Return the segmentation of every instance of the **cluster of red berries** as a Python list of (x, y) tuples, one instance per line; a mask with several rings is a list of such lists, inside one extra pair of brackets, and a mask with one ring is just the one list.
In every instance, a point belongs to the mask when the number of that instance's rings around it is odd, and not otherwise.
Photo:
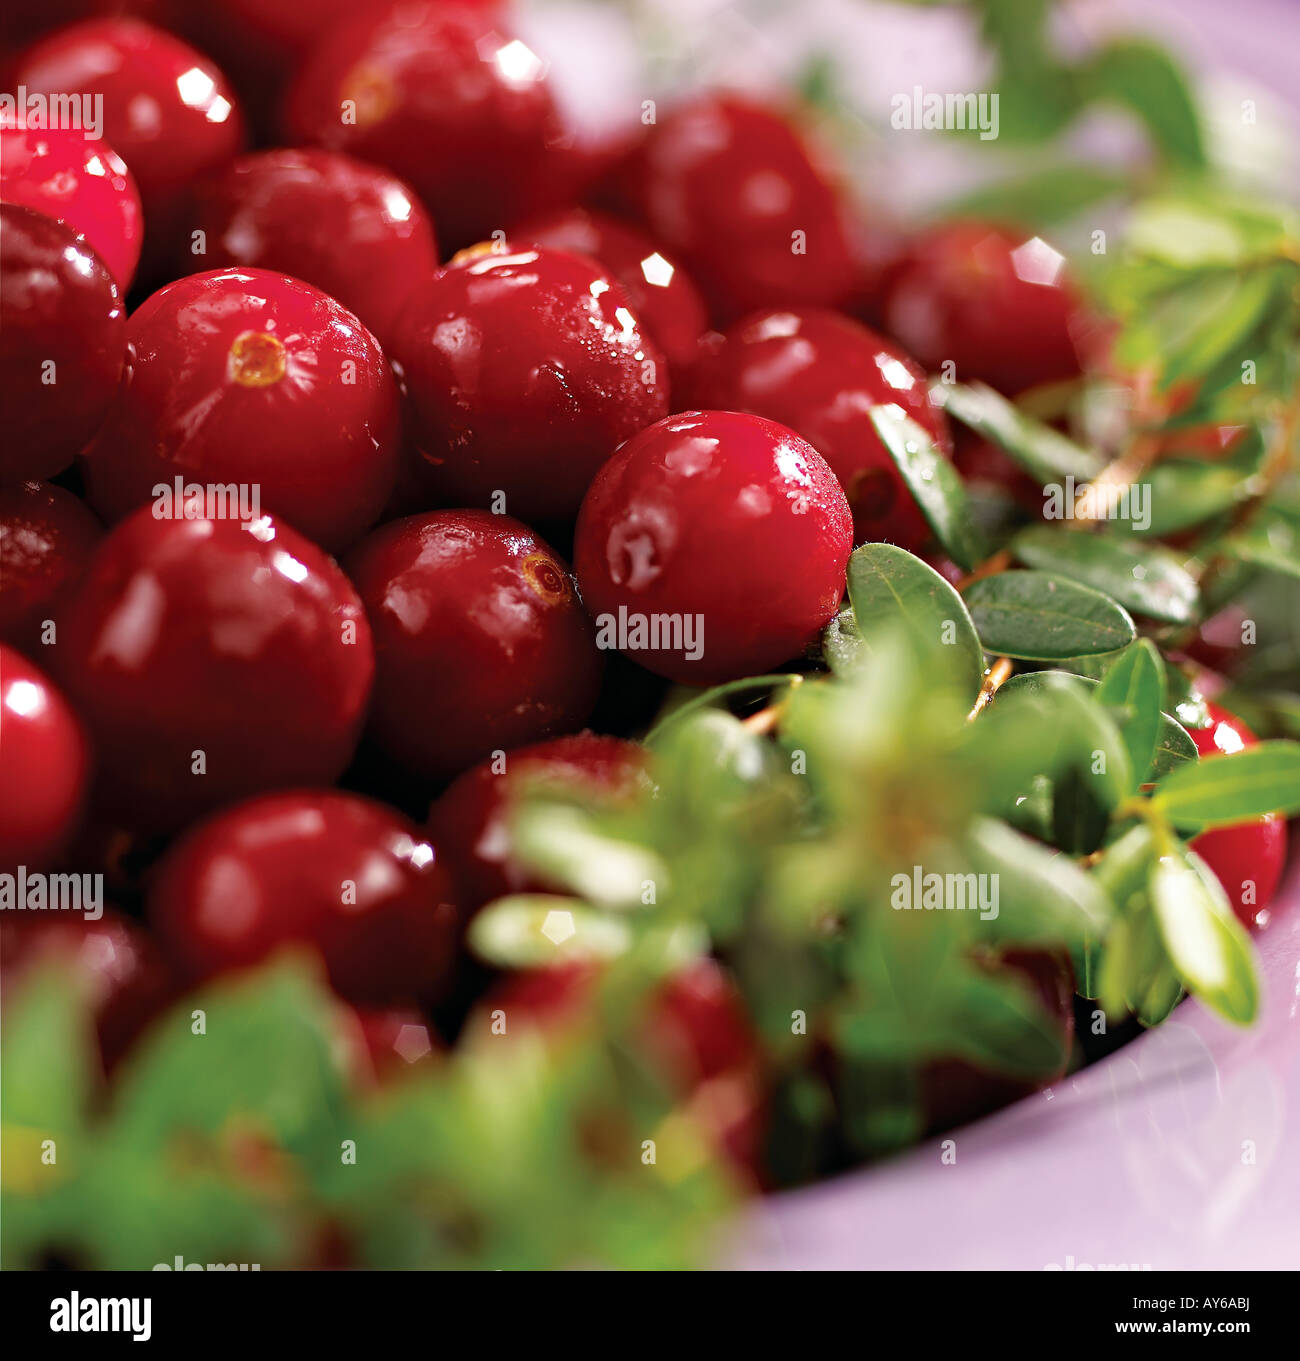
[[(54, 7), (76, 23), (43, 36), (48, 7), (19, 5), (0, 30), (12, 88), (103, 94), (103, 137), (47, 126), (24, 109), (0, 116), (0, 376), (9, 433), (0, 460), (0, 866), (99, 868), (107, 841), (176, 838), (146, 878), (148, 931), (118, 912), (70, 940), (93, 957), (105, 1054), (115, 1056), (153, 1005), (189, 981), (257, 961), (287, 941), (314, 943), (380, 1064), (437, 1048), (420, 1011), (450, 992), (467, 915), (501, 891), (529, 886), (509, 851), (503, 808), (521, 768), (623, 790), (643, 778), (638, 747), (617, 738), (575, 734), (601, 709), (606, 630), (648, 672), (689, 685), (726, 681), (797, 659), (839, 607), (852, 545), (878, 538), (925, 550), (930, 531), (870, 421), (873, 407), (892, 404), (953, 448), (925, 371), (946, 362), (1009, 393), (1078, 373), (1081, 303), (1050, 246), (1001, 227), (963, 222), (913, 239), (884, 270), (868, 265), (861, 225), (792, 120), (733, 96), (704, 96), (667, 113), (630, 147), (581, 152), (563, 125), (540, 62), (487, 0), (365, 5), (224, 0), (204, 7), (144, 4), (148, 19), (103, 17), (92, 0)], [(707, 961), (671, 983), (660, 1000), (664, 1062), (693, 1087), (752, 1068), (756, 1048), (723, 975)], [(426, 828), (338, 780), (371, 752), (427, 797), (449, 779)], [(1202, 840), (1219, 873), (1277, 877), (1281, 825)], [(591, 980), (585, 972), (513, 984), (525, 1015), (579, 1006)], [(743, 1120), (719, 1132), (733, 1149), (751, 1137)], [(573, 570), (541, 533), (573, 548)]]

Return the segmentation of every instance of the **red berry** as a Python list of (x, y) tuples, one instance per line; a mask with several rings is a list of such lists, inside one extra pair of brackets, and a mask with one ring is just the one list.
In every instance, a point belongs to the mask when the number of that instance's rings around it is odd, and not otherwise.
[(286, 119), (291, 141), (315, 144), (384, 166), (415, 185), (446, 242), (458, 247), (482, 238), (528, 211), (540, 191), (547, 146), (560, 132), (545, 78), (545, 66), (522, 42), (503, 34), (493, 15), (484, 5), (408, 1), (358, 15), (322, 39), (306, 59), (290, 93)]
[(17, 652), (0, 643), (0, 799), (0, 873), (14, 873), (19, 865), (36, 872), (58, 859), (79, 822), (87, 781), (88, 752), (81, 726), (65, 699), (46, 676)]
[(1081, 372), (1076, 337), (1082, 322), (1080, 299), (1066, 272), (1064, 258), (1042, 239), (978, 223), (956, 222), (937, 227), (916, 240), (892, 274), (884, 306), (885, 325), (930, 372), (952, 363), (957, 381), (981, 380), (1012, 396), (1040, 383), (1073, 378)]
[(20, 481), (50, 477), (67, 467), (100, 426), (116, 391), (125, 350), (126, 324), (119, 291), (104, 263), (68, 225), (28, 208), (3, 203), (0, 207), (0, 399), (5, 415), (5, 438), (0, 449), (0, 481)]
[(399, 321), (392, 355), (402, 370), (415, 417), (415, 430), (427, 483), (442, 503), (490, 506), (529, 520), (573, 516), (595, 472), (623, 440), (668, 411), (667, 371), (660, 351), (646, 340), (621, 290), (593, 260), (559, 251), (527, 250), (511, 254), (469, 253), (416, 290)]
[(368, 614), (375, 641), (376, 675), (371, 714), (371, 732), (394, 760), (421, 776), (437, 778), (456, 774), (490, 753), (581, 727), (595, 703), (602, 663), (565, 562), (521, 522), (481, 511), (446, 511), (402, 519), (378, 529), (354, 549), (345, 564)]
[(461, 924), (447, 875), (434, 849), (415, 825), (382, 804), (338, 791), (308, 790), (267, 794), (224, 810), (187, 833), (162, 860), (149, 896), (149, 915), (181, 971), (195, 979), (256, 964), (287, 944), (307, 944), (320, 952), (335, 988), (347, 1000), (384, 1006), (435, 997), (451, 975)]
[[(1278, 887), (1286, 860), (1287, 832), (1285, 819), (1274, 813), (1242, 823), (1203, 832), (1190, 842), (1190, 846), (1216, 875), (1238, 918), (1248, 927), (1264, 927), (1270, 915), (1268, 910)], [(1206, 703), (1211, 719), (1209, 726), (1189, 731), (1202, 759), (1238, 752), (1256, 744), (1258, 739), (1241, 719), (1213, 703)]]
[[(157, 487), (231, 485), (243, 490), (247, 515), (256, 489), (261, 509), (283, 516), (297, 529), (331, 551), (345, 546), (377, 520), (395, 484), (400, 451), (398, 393), (378, 343), (353, 315), (327, 295), (296, 279), (267, 271), (228, 269), (189, 276), (159, 290), (131, 316), (127, 329), (130, 348), (121, 391), (84, 464), (89, 502), (110, 522), (153, 499), (166, 513), (169, 502), (155, 499)], [(170, 497), (171, 513), (183, 513), (183, 497)]]
[(102, 140), (77, 130), (35, 129), (24, 126), (0, 125), (0, 201), (28, 206), (66, 223), (75, 232), (81, 234), (103, 261), (124, 296), (131, 285), (140, 255), (144, 228), (140, 199), (133, 176), (119, 155)]
[(233, 91), (219, 69), (202, 53), (165, 31), (134, 19), (104, 18), (69, 26), (30, 47), (21, 57), (15, 79), (33, 92), (92, 91), (103, 96), (105, 133), (115, 149), (132, 171), (145, 209), (151, 254), (163, 255), (172, 235), (183, 227), (188, 192), (195, 177), (225, 164), (240, 150), (244, 124)]
[(437, 1061), (443, 1048), (440, 1037), (420, 1011), (410, 1007), (363, 1007), (355, 1009), (344, 1004), (345, 1043), (349, 1052), (349, 1066), (363, 1086), (371, 1086), (398, 1078), (411, 1068)]
[(759, 1050), (752, 1023), (731, 977), (713, 958), (704, 957), (675, 973), (665, 984), (655, 1002), (651, 1020), (655, 1045), (674, 1072), (691, 1085), (755, 1064)]
[[(1052, 1084), (1064, 1075), (1065, 1068), (1036, 1082), (1009, 1077), (977, 1066), (962, 1059), (943, 1059), (926, 1062), (919, 1071), (919, 1095), (927, 1129), (942, 1130), (966, 1123)], [(1074, 975), (1069, 959), (1044, 950), (1011, 950), (989, 965), (990, 972), (1014, 975), (1029, 986), (1058, 1031), (1067, 1060), (1074, 1033)]]
[(56, 666), (74, 702), (94, 734), (109, 799), (123, 818), (150, 830), (168, 830), (209, 809), (262, 790), (294, 784), (330, 783), (353, 755), (374, 671), (371, 637), (359, 600), (337, 565), (303, 537), (275, 520), (160, 520), (143, 508), (112, 531), (102, 543), (62, 616)]
[(196, 228), (203, 232), (209, 265), (267, 269), (293, 275), (323, 290), (359, 317), (382, 342), (389, 343), (396, 318), (413, 285), (434, 274), (439, 261), (430, 218), (407, 185), (380, 168), (324, 151), (308, 149), (257, 152), (237, 160), (200, 191)]
[(753, 415), (705, 410), (670, 416), (631, 438), (597, 476), (583, 504), (576, 531), (575, 568), (585, 603), (596, 620), (598, 641), (617, 645), (648, 669), (683, 683), (712, 684), (762, 672), (795, 656), (816, 637), (841, 604), (853, 522), (844, 492), (817, 450), (787, 427)]
[(103, 531), (101, 524), (77, 497), (57, 486), (36, 481), (0, 487), (0, 640), (33, 653), (44, 644), (43, 625), (54, 618), (68, 591), (80, 578)]
[(625, 800), (648, 783), (644, 749), (631, 741), (584, 732), (525, 747), (475, 767), (455, 780), (430, 809), (428, 826), (454, 875), (463, 904), (471, 910), (510, 892), (543, 892), (553, 887), (526, 870), (515, 858), (510, 835), (510, 819), (518, 791), (535, 786), (580, 791), (600, 799)]
[(612, 217), (575, 207), (519, 225), (508, 234), (512, 243), (583, 254), (601, 263), (622, 287), (634, 315), (640, 320), (643, 330), (664, 353), (675, 372), (684, 371), (698, 358), (699, 341), (708, 324), (708, 315), (698, 290), (681, 265), (663, 255), (649, 237)]
[(858, 279), (839, 195), (791, 123), (764, 108), (731, 95), (707, 95), (669, 113), (634, 154), (625, 173), (629, 193), (655, 240), (684, 260), (725, 321), (760, 307), (798, 304), (833, 305), (850, 295)]
[(931, 538), (929, 527), (872, 424), (871, 411), (885, 405), (917, 421), (946, 453), (952, 448), (945, 416), (930, 398), (925, 373), (896, 346), (846, 316), (815, 309), (767, 309), (736, 323), (701, 364), (691, 393), (701, 407), (751, 412), (790, 426), (818, 450), (842, 484), (854, 516), (855, 542), (887, 540), (915, 552)]
[(7, 991), (29, 969), (53, 957), (69, 963), (94, 1017), (103, 1066), (111, 1070), (139, 1035), (177, 996), (176, 982), (153, 937), (130, 918), (108, 907), (96, 921), (79, 913), (73, 916), (44, 913), (6, 919), (1, 927), (4, 987)]

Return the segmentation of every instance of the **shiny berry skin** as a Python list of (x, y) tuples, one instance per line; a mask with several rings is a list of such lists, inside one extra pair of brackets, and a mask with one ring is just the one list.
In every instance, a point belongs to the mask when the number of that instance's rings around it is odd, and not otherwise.
[(914, 242), (893, 272), (884, 303), (885, 326), (932, 373), (950, 361), (958, 382), (980, 380), (1011, 396), (1042, 383), (1075, 378), (1081, 370), (1077, 340), (1084, 324), (1081, 300), (1069, 278), (1063, 257), (1040, 238), (978, 223), (956, 222), (937, 227)]
[(668, 372), (662, 353), (645, 337), (620, 288), (595, 261), (565, 252), (534, 249), (499, 255), (487, 250), (468, 254), (417, 289), (399, 321), (391, 356), (401, 368), (411, 403), (426, 484), (442, 504), (492, 506), (503, 492), (506, 512), (527, 520), (573, 517), (594, 474), (622, 441), (668, 412)]
[(178, 996), (178, 984), (154, 937), (134, 920), (107, 906), (96, 921), (81, 913), (60, 915), (53, 913), (6, 914), (0, 930), (5, 992), (30, 970), (54, 958), (69, 965), (94, 1018), (104, 1068), (111, 1070), (145, 1028)]
[(858, 280), (839, 193), (815, 162), (797, 130), (784, 117), (732, 95), (707, 95), (668, 113), (649, 134), (624, 171), (627, 190), (653, 238), (685, 262), (721, 320), (726, 321), (760, 307), (803, 304), (831, 306), (847, 298)]
[[(445, 243), (454, 248), (479, 240), (531, 210), (542, 189), (544, 153), (560, 132), (542, 63), (523, 43), (504, 34), (494, 15), (483, 6), (406, 0), (340, 25), (310, 51), (290, 92), (285, 112), (290, 142), (315, 144), (384, 166), (412, 184), (424, 200)], [(351, 122), (343, 122), (343, 109), (356, 110)]]
[(53, 663), (95, 738), (106, 798), (121, 819), (143, 830), (168, 831), (215, 807), (269, 788), (332, 782), (348, 764), (361, 730), (374, 669), (370, 631), (357, 596), (335, 563), (295, 531), (268, 516), (256, 521), (158, 519), (145, 507), (108, 533), (63, 612)]
[(813, 447), (787, 427), (758, 416), (706, 410), (673, 415), (631, 438), (599, 473), (582, 505), (575, 538), (575, 569), (584, 600), (601, 633), (635, 642), (634, 623), (641, 618), (648, 642), (650, 625), (693, 616), (702, 630), (696, 659), (684, 630), (678, 647), (622, 649), (645, 668), (685, 684), (714, 684), (765, 671), (792, 658), (814, 639), (840, 605), (853, 534), (850, 507), (830, 468)]
[(103, 95), (105, 135), (133, 174), (144, 206), (151, 254), (162, 254), (173, 233), (184, 229), (188, 194), (195, 177), (222, 166), (240, 151), (244, 124), (232, 90), (219, 68), (200, 52), (166, 31), (130, 18), (104, 18), (69, 26), (36, 43), (21, 55), (15, 79), (32, 91), (93, 91)]
[(0, 800), (0, 873), (12, 873), (20, 865), (37, 872), (56, 860), (67, 844), (79, 822), (87, 784), (89, 757), (85, 736), (76, 715), (52, 681), (22, 655), (0, 643)]
[(157, 291), (131, 316), (127, 329), (129, 349), (121, 390), (83, 464), (89, 503), (111, 523), (154, 498), (155, 486), (230, 484), (259, 489), (260, 508), (282, 516), (296, 529), (332, 552), (347, 545), (377, 520), (396, 482), (400, 451), (398, 393), (379, 345), (356, 317), (320, 290), (288, 276), (261, 270), (227, 269), (188, 276)]
[(362, 1087), (371, 1087), (400, 1078), (402, 1074), (437, 1062), (443, 1049), (442, 1041), (431, 1024), (419, 1010), (409, 1007), (367, 1007), (353, 1008), (344, 1004), (344, 1014), (341, 1019), (351, 1072)]
[(436, 996), (449, 977), (458, 944), (460, 920), (448, 877), (432, 845), (414, 825), (385, 805), (351, 794), (326, 790), (295, 790), (265, 795), (228, 808), (188, 832), (162, 860), (149, 894), (148, 915), (178, 967), (187, 977), (199, 978), (254, 965), (288, 944), (307, 944), (320, 952), (335, 990), (349, 1001), (385, 1006)]
[(282, 149), (255, 153), (239, 159), (199, 191), (196, 228), (204, 233), (207, 255), (199, 258), (209, 266), (267, 269), (293, 275), (319, 288), (351, 311), (386, 345), (413, 284), (433, 274), (439, 265), (431, 220), (409, 187), (383, 169), (326, 151)]
[(916, 421), (946, 453), (952, 449), (946, 418), (930, 397), (925, 373), (895, 345), (846, 316), (818, 309), (767, 309), (736, 323), (702, 362), (692, 384), (692, 402), (702, 407), (749, 412), (782, 422), (804, 437), (826, 460), (844, 488), (854, 515), (855, 543), (886, 540), (916, 552), (931, 538), (929, 527), (873, 426), (871, 408), (886, 405)]
[(511, 518), (473, 510), (437, 512), (403, 519), (381, 527), (355, 547), (344, 563), (366, 610), (374, 636), (376, 672), (370, 732), (394, 760), (417, 775), (435, 779), (456, 774), (491, 753), (579, 728), (595, 705), (603, 663), (565, 562), (526, 526)]
[(519, 790), (539, 786), (582, 794), (603, 801), (622, 802), (649, 785), (644, 749), (636, 743), (583, 731), (505, 753), (504, 759), (485, 762), (457, 778), (431, 807), (428, 826), (456, 880), (459, 897), (469, 911), (510, 892), (541, 892), (558, 887), (539, 878), (516, 861), (510, 839), (510, 820)]
[(126, 321), (119, 291), (104, 263), (69, 226), (29, 208), (0, 203), (0, 404), (5, 414), (5, 436), (0, 448), (0, 483), (47, 478), (66, 468), (99, 428), (111, 404), (122, 368), (126, 342)]
[(54, 619), (68, 591), (78, 582), (104, 529), (82, 501), (60, 487), (36, 481), (0, 486), (0, 640), (38, 656), (45, 621)]
[(144, 227), (141, 203), (135, 180), (121, 157), (102, 140), (75, 130), (44, 130), (0, 125), (0, 201), (24, 205), (67, 223), (102, 258), (124, 297), (131, 285), (141, 251)]
[(531, 246), (561, 250), (590, 257), (602, 264), (622, 287), (631, 308), (646, 334), (659, 346), (675, 372), (686, 370), (697, 359), (700, 339), (708, 326), (708, 314), (698, 289), (681, 265), (663, 255), (646, 234), (608, 215), (575, 207), (516, 226), (508, 235), (513, 246)]
[[(1245, 822), (1200, 833), (1189, 844), (1218, 878), (1238, 918), (1249, 928), (1266, 926), (1270, 907), (1285, 866), (1287, 846), (1286, 820), (1275, 813)], [(1258, 739), (1240, 718), (1210, 701), (1207, 705), (1211, 720), (1209, 726), (1189, 731), (1202, 759), (1238, 752), (1256, 744)]]

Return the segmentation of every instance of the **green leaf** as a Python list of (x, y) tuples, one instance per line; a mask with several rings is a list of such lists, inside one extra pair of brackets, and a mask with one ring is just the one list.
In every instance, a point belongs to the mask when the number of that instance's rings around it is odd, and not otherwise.
[(646, 882), (653, 882), (661, 893), (668, 887), (668, 870), (660, 858), (646, 847), (605, 835), (589, 811), (541, 798), (523, 799), (510, 817), (510, 830), (514, 847), (522, 860), (545, 877), (545, 881), (565, 885), (577, 895), (606, 908), (634, 908), (641, 904)]
[(1113, 42), (1094, 54), (1079, 75), (1087, 98), (1111, 100), (1131, 110), (1143, 121), (1151, 138), (1169, 162), (1183, 168), (1203, 168), (1206, 160), (1199, 115), (1184, 75), (1166, 49), (1148, 41), (1125, 39)]
[(1080, 483), (1092, 480), (1102, 469), (1105, 463), (1100, 457), (1069, 439), (1052, 427), (1030, 417), (995, 390), (981, 383), (961, 385), (936, 382), (931, 385), (931, 395), (951, 416), (999, 446), (1015, 461), (1041, 483), (1058, 482), (1070, 476)]
[(948, 982), (947, 1004), (954, 1023), (950, 1032), (954, 1054), (980, 1067), (1031, 1080), (1045, 1078), (1061, 1070), (1068, 1059), (1067, 1043), (1060, 1026), (1050, 1019), (1026, 982), (1008, 972), (995, 976), (970, 968)]
[(1171, 772), (1160, 783), (1152, 800), (1175, 825), (1189, 829), (1234, 825), (1272, 812), (1290, 816), (1300, 811), (1300, 743), (1273, 739), (1228, 755), (1217, 755)]
[(969, 570), (986, 556), (985, 546), (974, 526), (961, 477), (940, 451), (927, 431), (892, 404), (872, 407), (871, 416), (874, 427), (939, 541), (955, 562)]
[(995, 819), (975, 819), (969, 833), (970, 857), (976, 872), (993, 875), (998, 895), (998, 917), (988, 923), (990, 938), (1008, 943), (1077, 946), (1089, 937), (1103, 933), (1111, 915), (1111, 903), (1090, 876), (1068, 856), (1053, 852)]
[(975, 627), (960, 595), (939, 573), (911, 553), (888, 543), (865, 544), (852, 553), (848, 566), (848, 589), (856, 625), (856, 636), (869, 648), (873, 639), (900, 625), (919, 641), (923, 655), (945, 661), (957, 687), (973, 701), (983, 683), (984, 659)]
[(1097, 692), (1097, 697), (1115, 716), (1132, 765), (1132, 786), (1135, 791), (1144, 781), (1151, 766), (1159, 738), (1162, 719), (1161, 705), (1164, 693), (1164, 666), (1159, 652), (1149, 639), (1140, 639), (1125, 650), (1108, 671)]
[(578, 899), (542, 894), (520, 894), (499, 899), (477, 912), (468, 927), (467, 942), (475, 954), (485, 962), (500, 968), (544, 967), (571, 960), (607, 960), (626, 953), (633, 941), (632, 932), (626, 919), (597, 911)]
[(659, 719), (645, 737), (644, 742), (646, 746), (657, 745), (670, 728), (696, 712), (717, 706), (722, 700), (741, 694), (757, 694), (800, 683), (804, 679), (801, 674), (776, 673), (745, 678), (712, 687), (693, 693)]
[(1049, 573), (1028, 570), (1008, 572), (978, 580), (966, 589), (964, 597), (984, 648), (992, 653), (1033, 660), (1051, 660), (1078, 655), (1111, 651), (1126, 645), (1137, 635), (1132, 619), (1120, 605), (1102, 593)]
[(1255, 516), (1248, 527), (1221, 540), (1217, 546), (1218, 550), (1242, 561), (1294, 578), (1300, 578), (1300, 525), (1290, 517), (1267, 511)]
[(1258, 1012), (1259, 994), (1251, 945), (1215, 877), (1192, 852), (1177, 856), (1161, 856), (1151, 872), (1150, 890), (1153, 912), (1171, 963), (1184, 985), (1227, 1019), (1241, 1025), (1251, 1024)]
[[(1194, 741), (1183, 726), (1166, 712), (1163, 716), (1154, 761), (1148, 778), (1158, 778), (1169, 771), (1187, 762), (1197, 762), (1198, 754)], [(1058, 670), (1047, 670), (1017, 675), (1002, 686), (998, 697), (1000, 701), (1004, 696), (1041, 692), (1059, 685), (1067, 685), (1086, 697), (1098, 688), (1099, 680)]]
[[(0, 1066), (0, 1108), (6, 1128), (20, 1126), (41, 1130), (43, 1138), (79, 1129), (90, 1097), (95, 1066), (94, 1035), (88, 1001), (69, 966), (52, 958), (29, 970), (19, 983), (11, 984), (6, 975), (6, 994)], [(15, 1156), (13, 1149), (6, 1147), (6, 1160)]]
[(1085, 532), (1069, 532), (1038, 524), (1021, 530), (1009, 545), (1017, 558), (1028, 567), (1064, 575), (1111, 596), (1129, 610), (1166, 623), (1190, 624), (1200, 616), (1198, 583), (1175, 553), (1162, 547)]
[(1127, 192), (1130, 185), (1129, 177), (1104, 167), (1083, 163), (1048, 165), (1018, 176), (976, 189), (944, 204), (942, 210), (945, 217), (1021, 223), (1047, 227), (1072, 219), (1084, 209)]
[(828, 668), (836, 675), (847, 676), (866, 663), (870, 655), (870, 651), (857, 631), (854, 613), (852, 607), (845, 607), (833, 618), (823, 631), (822, 644), (823, 658)]
[[(217, 1136), (242, 1116), (287, 1147), (312, 1138), (342, 1112), (342, 1075), (337, 1059), (337, 1005), (303, 959), (292, 959), (265, 969), (219, 981), (192, 995), (153, 1025), (136, 1048), (118, 1083), (113, 1115), (113, 1137), (141, 1155), (164, 1148), (179, 1132)], [(196, 1034), (190, 1017), (195, 1010), (205, 1014), (204, 1032)]]

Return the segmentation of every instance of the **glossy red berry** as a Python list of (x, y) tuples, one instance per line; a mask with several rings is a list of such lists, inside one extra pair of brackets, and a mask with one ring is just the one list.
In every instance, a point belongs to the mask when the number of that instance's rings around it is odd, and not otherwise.
[(420, 1011), (411, 1007), (368, 1007), (352, 1008), (345, 1005), (344, 1028), (351, 1069), (363, 1086), (371, 1086), (398, 1079), (413, 1068), (423, 1068), (438, 1061), (443, 1049), (442, 1041), (432, 1025)]
[(751, 315), (732, 327), (701, 364), (693, 382), (692, 398), (700, 407), (752, 412), (791, 427), (817, 449), (842, 484), (854, 516), (855, 542), (886, 540), (916, 552), (931, 538), (930, 529), (873, 425), (872, 410), (883, 405), (916, 421), (946, 453), (952, 446), (945, 416), (930, 398), (925, 373), (895, 345), (846, 316), (818, 309), (769, 309)]
[(57, 642), (57, 633), (44, 637), (45, 624), (55, 618), (69, 590), (78, 582), (104, 529), (82, 501), (58, 486), (37, 482), (0, 486), (0, 640), (35, 655), (44, 644)]
[(580, 792), (602, 800), (623, 801), (649, 784), (644, 749), (636, 743), (584, 731), (522, 748), (476, 766), (456, 779), (431, 807), (428, 826), (455, 878), (461, 900), (469, 911), (510, 892), (543, 892), (554, 888), (521, 865), (514, 854), (509, 824), (520, 790), (537, 786)]
[(188, 832), (164, 857), (150, 892), (148, 914), (183, 974), (196, 979), (256, 964), (287, 944), (306, 944), (320, 951), (335, 989), (348, 1000), (384, 1006), (435, 997), (451, 974), (461, 925), (448, 877), (433, 846), (414, 825), (385, 805), (351, 794), (321, 789), (268, 794), (230, 807)]
[(175, 512), (185, 498), (174, 496), (174, 487), (236, 486), (243, 494), (242, 513), (269, 510), (330, 551), (344, 547), (377, 520), (395, 484), (400, 450), (398, 392), (379, 345), (356, 317), (320, 290), (288, 276), (261, 270), (227, 269), (189, 276), (159, 290), (131, 316), (127, 329), (130, 348), (120, 393), (84, 464), (88, 500), (110, 523), (149, 501), (167, 507), (155, 489), (167, 487)]
[(542, 61), (521, 41), (505, 34), (495, 15), (482, 5), (406, 0), (342, 23), (311, 50), (289, 95), (286, 118), (290, 140), (347, 153), (386, 167), (414, 185), (431, 212), (441, 237), (454, 248), (483, 238), (529, 211), (543, 185), (546, 146), (560, 135)]
[(15, 79), (36, 92), (92, 91), (103, 96), (105, 135), (135, 177), (145, 210), (151, 255), (161, 256), (174, 233), (184, 229), (188, 194), (195, 177), (223, 165), (237, 153), (243, 140), (243, 122), (233, 91), (220, 70), (206, 56), (166, 31), (131, 18), (103, 18), (69, 26), (32, 45), (21, 57)]
[(295, 276), (319, 288), (357, 315), (385, 346), (390, 342), (394, 323), (413, 286), (434, 273), (439, 259), (430, 219), (410, 188), (384, 169), (318, 149), (264, 151), (242, 157), (199, 191), (196, 230), (201, 231), (207, 254), (199, 257), (207, 266), (268, 269)]
[(661, 253), (648, 235), (610, 216), (575, 207), (522, 224), (510, 231), (509, 238), (515, 247), (533, 246), (582, 254), (599, 262), (622, 287), (634, 315), (638, 318), (645, 333), (659, 346), (676, 373), (685, 371), (697, 359), (700, 339), (709, 324), (702, 296), (681, 265)]
[(937, 227), (916, 240), (893, 271), (884, 303), (885, 326), (931, 372), (951, 363), (957, 382), (981, 380), (1010, 395), (1042, 383), (1073, 378), (1081, 372), (1077, 337), (1083, 325), (1080, 297), (1068, 276), (1064, 257), (1041, 238), (979, 223), (957, 222)]
[(333, 782), (349, 761), (361, 729), (373, 674), (371, 634), (357, 596), (335, 563), (299, 534), (268, 516), (256, 521), (158, 519), (145, 507), (106, 536), (63, 614), (54, 664), (95, 738), (107, 798), (120, 818), (150, 830), (169, 830), (214, 807), (277, 786)]
[[(1285, 819), (1274, 813), (1239, 824), (1210, 830), (1195, 837), (1189, 844), (1217, 877), (1238, 918), (1248, 927), (1263, 927), (1269, 919), (1269, 910), (1285, 866), (1287, 847), (1287, 831)], [(1189, 731), (1202, 759), (1238, 752), (1257, 743), (1257, 737), (1240, 718), (1212, 702), (1207, 704), (1211, 720), (1208, 726)]]
[(815, 161), (796, 128), (781, 115), (732, 95), (707, 95), (670, 112), (652, 130), (625, 170), (626, 189), (656, 242), (685, 261), (722, 321), (761, 307), (798, 304), (833, 305), (850, 295), (858, 279), (839, 191)]
[(754, 415), (704, 410), (668, 417), (629, 440), (599, 473), (582, 505), (575, 538), (575, 569), (586, 606), (597, 623), (597, 640), (615, 645), (649, 670), (687, 684), (712, 684), (763, 672), (794, 657), (815, 638), (841, 604), (853, 532), (849, 505), (830, 468), (813, 447), (787, 427)]
[(411, 517), (385, 525), (357, 545), (345, 563), (365, 607), (375, 639), (376, 673), (370, 730), (393, 759), (418, 775), (435, 779), (456, 774), (491, 753), (581, 727), (595, 703), (603, 665), (565, 562), (521, 522), (481, 511), (446, 511)]
[(78, 825), (85, 793), (89, 766), (87, 744), (79, 721), (56, 686), (21, 654), (0, 643), (0, 808), (0, 873), (13, 873), (19, 865), (33, 871), (43, 870), (59, 856)]
[(489, 506), (529, 520), (574, 516), (594, 473), (624, 439), (668, 412), (668, 375), (662, 354), (644, 335), (619, 286), (592, 260), (560, 251), (524, 250), (504, 255), (485, 250), (458, 261), (416, 289), (399, 321), (393, 352), (409, 393), (426, 482), (441, 504)]
[(128, 917), (110, 907), (95, 921), (81, 913), (70, 915), (47, 912), (22, 916), (6, 913), (0, 932), (4, 990), (19, 984), (29, 970), (55, 959), (70, 967), (94, 1019), (104, 1068), (111, 1070), (145, 1028), (177, 997), (177, 983), (153, 936)]
[(27, 206), (62, 221), (84, 238), (105, 264), (124, 297), (135, 275), (143, 239), (143, 216), (137, 186), (123, 159), (104, 141), (77, 130), (53, 130), (0, 124), (0, 201)]
[(112, 401), (122, 369), (127, 327), (119, 290), (103, 262), (68, 225), (29, 208), (0, 203), (0, 402), (5, 414), (5, 437), (0, 447), (0, 483), (47, 478), (65, 469), (100, 427)]

